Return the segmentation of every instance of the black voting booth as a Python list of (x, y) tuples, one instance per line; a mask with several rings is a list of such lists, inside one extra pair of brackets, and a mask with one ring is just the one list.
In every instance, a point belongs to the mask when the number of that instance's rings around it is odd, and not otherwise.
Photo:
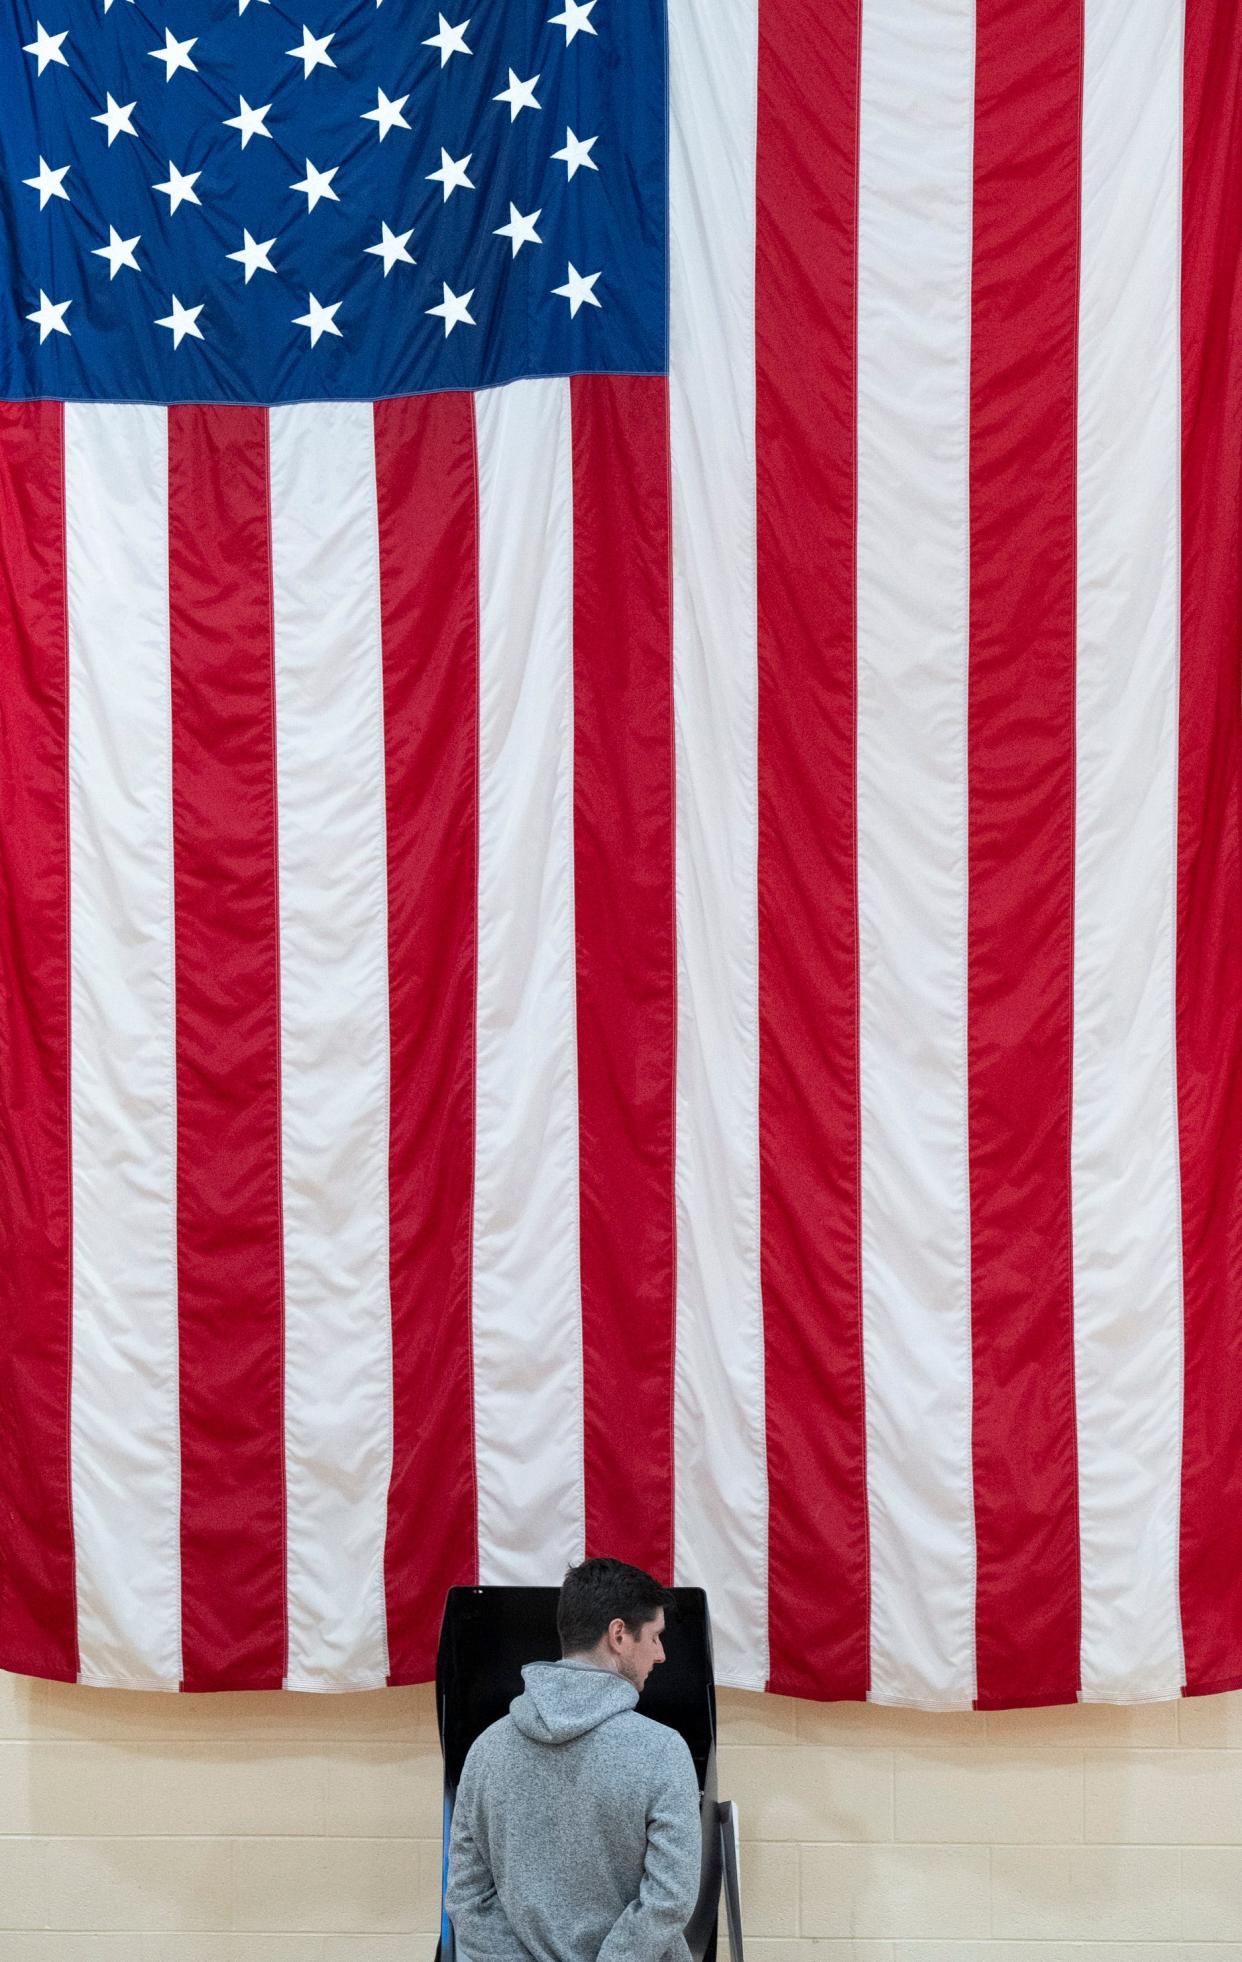
[[(556, 1617), (557, 1587), (496, 1587), (453, 1587), (447, 1594), (437, 1657), (436, 1706), (444, 1769), (441, 1931), (435, 1962), (470, 1962), (457, 1954), (452, 1927), (443, 1908), (453, 1804), (466, 1754), (475, 1737), (504, 1714), (522, 1689), (521, 1668), (527, 1661), (560, 1659)], [(716, 1715), (710, 1627), (706, 1596), (702, 1588), (673, 1588), (674, 1607), (666, 1612), (665, 1661), (653, 1669), (638, 1702), (637, 1711), (680, 1732), (692, 1753), (701, 1795), (703, 1862), (699, 1902), (685, 1932), (694, 1962), (716, 1962), (719, 1905), (723, 1886), (733, 1962), (744, 1962), (733, 1807), (718, 1800), (716, 1778)]]

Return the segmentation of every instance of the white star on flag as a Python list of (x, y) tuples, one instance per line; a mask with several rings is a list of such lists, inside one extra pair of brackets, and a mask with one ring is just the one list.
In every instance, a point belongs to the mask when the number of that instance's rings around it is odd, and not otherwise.
[(339, 196), (331, 187), (331, 181), (337, 173), (339, 166), (331, 167), (325, 171), (320, 171), (306, 158), (307, 177), (289, 187), (293, 190), (305, 193), (308, 199), (308, 212), (314, 210), (318, 202), (324, 198), (339, 202)]
[(564, 160), (567, 165), (567, 181), (572, 180), (579, 168), (587, 168), (598, 171), (598, 166), (590, 156), (590, 152), (598, 140), (596, 136), (583, 140), (577, 137), (571, 128), (567, 127), (565, 147), (553, 154), (553, 160)]
[[(103, 0), (103, 7), (105, 15), (109, 12), (113, 3), (113, 0)], [(129, 4), (134, 4), (134, 0), (129, 0)]]
[(196, 43), (197, 37), (192, 37), (184, 41), (177, 41), (172, 34), (170, 29), (166, 28), (166, 43), (163, 49), (149, 51), (152, 58), (159, 59), (166, 64), (166, 81), (170, 81), (173, 75), (182, 67), (194, 73), (198, 72), (189, 52)]
[(598, 32), (589, 19), (597, 0), (566, 0), (562, 13), (549, 18), (548, 24), (564, 26), (566, 34), (566, 46), (570, 45), (580, 31), (594, 36)]
[(408, 94), (391, 101), (382, 89), (377, 89), (378, 100), (376, 108), (360, 114), (362, 120), (374, 120), (377, 124), (381, 142), (391, 128), (399, 127), (407, 130), (411, 127), (402, 112), (409, 98)]
[(36, 323), (40, 329), (40, 346), (46, 341), (50, 333), (57, 332), (72, 337), (63, 317), (72, 300), (54, 304), (44, 291), (40, 290), (40, 307), (27, 315), (27, 319)]
[(170, 196), (170, 215), (176, 211), (182, 202), (189, 202), (198, 205), (200, 201), (193, 187), (201, 174), (201, 170), (184, 175), (169, 161), (170, 178), (166, 182), (155, 185), (151, 188)]
[(495, 228), (495, 235), (507, 237), (512, 241), (512, 257), (516, 257), (524, 243), (543, 243), (534, 227), (541, 214), (541, 208), (525, 215), (521, 214), (515, 204), (510, 202), (510, 219), (508, 224)]
[(178, 348), (186, 335), (202, 340), (203, 336), (197, 324), (198, 316), (203, 309), (203, 303), (188, 309), (183, 306), (175, 294), (171, 296), (172, 310), (170, 315), (157, 320), (153, 324), (170, 329), (173, 334), (174, 349)]
[(452, 160), (447, 151), (442, 148), (441, 153), (442, 162), (439, 170), (428, 173), (428, 181), (440, 181), (443, 186), (443, 201), (446, 202), (455, 188), (476, 188), (466, 173), (466, 168), (471, 160), (472, 152), (459, 160)]
[(68, 29), (51, 36), (41, 23), (36, 22), (36, 41), (23, 45), (23, 50), (36, 58), (38, 63), (38, 75), (42, 75), (49, 64), (69, 65), (61, 47), (68, 34)]
[[(239, 0), (238, 10), (240, 15), (244, 15), (251, 0)], [(270, 0), (261, 0), (261, 4), (270, 4)]]
[(445, 67), (452, 54), (459, 53), (469, 55), (473, 52), (465, 43), (464, 34), (470, 23), (469, 18), (456, 26), (450, 26), (442, 12), (438, 17), (439, 29), (438, 34), (426, 38), (422, 44), (439, 48), (441, 56), (441, 67)]
[(244, 96), (239, 96), (239, 113), (233, 118), (225, 119), (224, 126), (239, 129), (241, 136), (241, 148), (245, 149), (250, 139), (255, 136), (265, 137), (272, 141), (271, 133), (265, 126), (264, 119), (272, 107), (272, 103), (253, 109)]
[(520, 80), (511, 67), (508, 72), (509, 78), (508, 88), (496, 94), (492, 100), (509, 103), (512, 123), (522, 109), (529, 108), (539, 110), (541, 106), (534, 96), (534, 87), (540, 78), (538, 74), (525, 81)]
[(38, 176), (22, 181), (28, 186), (37, 190), (40, 195), (40, 210), (44, 209), (50, 198), (54, 196), (69, 201), (69, 195), (62, 182), (72, 166), (68, 165), (53, 170), (40, 155)]
[(134, 254), (134, 249), (140, 241), (140, 234), (123, 241), (114, 226), (109, 226), (109, 244), (93, 249), (93, 256), (99, 256), (108, 260), (110, 267), (110, 281), (114, 280), (119, 270), (126, 268), (141, 271)]
[(580, 307), (585, 304), (601, 307), (601, 303), (592, 290), (601, 275), (598, 271), (591, 275), (580, 275), (572, 263), (568, 261), (568, 275), (566, 283), (552, 290), (555, 295), (567, 297), (570, 304), (571, 318), (575, 318)]
[(136, 106), (136, 101), (132, 101), (127, 105), (118, 105), (109, 91), (106, 96), (106, 110), (90, 119), (104, 126), (107, 130), (109, 149), (118, 134), (125, 133), (136, 137), (137, 133), (132, 124), (132, 113)]
[(382, 222), (382, 236), (379, 242), (364, 249), (367, 254), (383, 257), (385, 279), (395, 263), (401, 262), (413, 265), (417, 263), (407, 249), (408, 241), (412, 235), (412, 228), (399, 235), (392, 232), (386, 222)]
[(330, 33), (318, 39), (311, 35), (309, 28), (304, 25), (302, 46), (285, 52), (292, 58), (301, 59), (304, 64), (303, 80), (308, 79), (313, 70), (320, 64), (336, 68), (336, 63), (326, 50), (335, 35)]
[(308, 313), (294, 319), (293, 324), (306, 326), (310, 331), (312, 348), (316, 346), (321, 336), (326, 333), (343, 338), (341, 331), (336, 325), (334, 317), (342, 302), (337, 302), (327, 306), (321, 305), (314, 294), (308, 292)]
[(477, 324), (467, 308), (475, 289), (471, 289), (460, 296), (454, 294), (446, 281), (442, 283), (444, 297), (441, 304), (427, 309), (427, 314), (443, 318), (445, 325), (445, 339), (449, 336), (457, 324)]
[(248, 285), (255, 271), (264, 270), (272, 273), (276, 271), (268, 256), (270, 248), (277, 242), (275, 236), (264, 242), (256, 242), (247, 229), (243, 229), (243, 246), (240, 250), (224, 255), (231, 261), (241, 262), (245, 270), (244, 284)]

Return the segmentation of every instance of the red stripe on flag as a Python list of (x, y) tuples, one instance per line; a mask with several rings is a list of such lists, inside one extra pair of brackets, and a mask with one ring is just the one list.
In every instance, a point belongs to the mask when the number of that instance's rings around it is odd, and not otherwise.
[(579, 377), (572, 382), (573, 560), (574, 817), (586, 1550), (631, 1561), (669, 1583), (673, 1574), (673, 1384), (675, 1317), (674, 1117), (676, 1028), (669, 450), (668, 385), (660, 378)]
[(247, 407), (176, 407), (169, 410), (169, 618), (172, 697), (177, 1094), (178, 1315), (180, 1370), (183, 1685), (186, 1689), (279, 1688), (285, 1671), (282, 1264), (279, 1077), (280, 1033), (273, 673), (266, 412)]
[(861, 1320), (855, 750), (856, 264), (860, 0), (773, 0), (760, 9), (757, 196), (757, 457), (758, 503), (760, 1122), (762, 1255), (769, 1481), (770, 1691), (823, 1698), (862, 1697), (869, 1681), (868, 1549)]
[(0, 1667), (17, 1672), (70, 1681), (77, 1675), (74, 1549), (69, 1457), (72, 1329), (69, 942), (67, 753), (67, 653), (62, 412), (58, 404), (0, 404), (0, 1114), (0, 1322), (0, 1509)]
[(1182, 580), (1178, 840), (1179, 854), (1177, 1036), (1185, 1317), (1185, 1402), (1181, 1523), (1181, 1598), (1187, 1689), (1201, 1694), (1242, 1687), (1242, 842), (1242, 519), (1238, 462), (1242, 412), (1242, 69), (1238, 54), (1238, 17), (1234, 0), (1187, 0), (1185, 54), (1182, 297)]
[(970, 481), (969, 980), (968, 1029), (978, 1706), (1073, 1701), (1080, 1678), (1070, 1165), (1074, 840), (1077, 273), (1082, 14), (1076, 3), (1051, 12), (1042, 0), (980, 0), (977, 20)]
[(472, 1402), (471, 1256), (477, 811), (477, 495), (472, 402), (467, 394), (447, 393), (377, 404), (375, 417), (386, 759), (391, 1107), (390, 1150), (390, 1279), (393, 1344), (393, 1461), (385, 1556), (390, 1682), (422, 1682), (434, 1677), (440, 1618), (447, 1588), (478, 1581)]

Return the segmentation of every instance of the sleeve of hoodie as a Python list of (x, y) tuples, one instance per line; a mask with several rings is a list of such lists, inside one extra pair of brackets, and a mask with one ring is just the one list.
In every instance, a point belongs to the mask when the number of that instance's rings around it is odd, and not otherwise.
[(648, 1808), (646, 1853), (638, 1897), (617, 1918), (599, 1950), (597, 1962), (661, 1962), (686, 1927), (697, 1903), (700, 1886), (702, 1851), (699, 1789), (692, 1756), (683, 1738), (673, 1732), (674, 1743)]
[(491, 1867), (481, 1838), (477, 1813), (480, 1779), (480, 1762), (472, 1747), (466, 1758), (455, 1799), (451, 1827), (445, 1907), (454, 1927), (460, 1962), (532, 1962), (528, 1951), (512, 1928), (497, 1895)]

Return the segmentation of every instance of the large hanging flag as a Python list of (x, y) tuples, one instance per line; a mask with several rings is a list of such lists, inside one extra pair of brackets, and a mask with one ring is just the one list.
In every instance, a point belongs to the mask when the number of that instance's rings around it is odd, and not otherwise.
[(568, 1561), (606, 1551), (709, 1593), (722, 1683), (936, 1707), (1162, 1697), (1242, 1685), (1242, 41), (1232, 0), (233, 0), (12, 0), (0, 32), (0, 1186), (4, 1274), (0, 1449), (0, 1665), (103, 1685), (343, 1689), (428, 1679), (448, 1585), (558, 1582)]

